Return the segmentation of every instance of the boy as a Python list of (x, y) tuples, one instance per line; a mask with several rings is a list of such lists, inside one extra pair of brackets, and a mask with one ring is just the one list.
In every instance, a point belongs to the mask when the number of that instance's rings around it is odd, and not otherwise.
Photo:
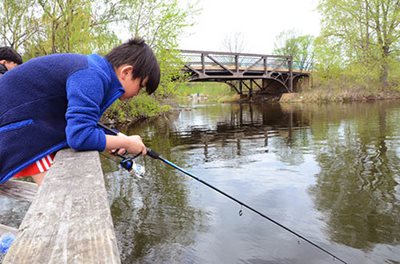
[(9, 47), (0, 47), (0, 77), (6, 72), (10, 70), (23, 63), (21, 56), (13, 49)]
[(28, 170), (28, 175), (33, 173), (29, 170), (32, 166), (37, 168), (42, 173), (32, 176), (36, 183), (40, 184), (47, 169), (46, 165), (40, 162), (45, 158), (51, 163), (48, 156), (65, 147), (70, 147), (76, 150), (96, 150), (100, 151), (118, 149), (123, 149), (131, 153), (139, 153), (146, 154), (146, 148), (139, 136), (107, 135), (96, 125), (104, 111), (117, 99), (125, 100), (137, 95), (144, 86), (149, 95), (157, 89), (160, 79), (160, 69), (157, 61), (150, 47), (140, 39), (133, 39), (115, 48), (108, 54), (104, 58), (94, 54), (89, 56), (77, 54), (55, 54), (33, 59), (25, 63), (4, 75), (0, 80), (0, 183), (3, 183), (23, 169)]

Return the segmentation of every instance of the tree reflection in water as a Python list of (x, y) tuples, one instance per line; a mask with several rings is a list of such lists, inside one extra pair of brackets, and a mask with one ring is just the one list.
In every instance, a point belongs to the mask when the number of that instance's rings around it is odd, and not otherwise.
[(400, 238), (400, 224), (399, 178), (400, 160), (396, 151), (399, 142), (397, 134), (399, 130), (398, 123), (394, 118), (399, 115), (399, 109), (387, 108), (376, 104), (369, 108), (364, 108), (362, 113), (349, 106), (345, 113), (329, 119), (329, 123), (324, 130), (325, 146), (318, 150), (316, 157), (322, 170), (316, 177), (318, 182), (310, 190), (314, 195), (317, 209), (323, 212), (327, 219), (329, 233), (334, 241), (365, 250), (371, 250), (375, 245), (380, 244), (398, 245)]
[[(122, 263), (185, 263), (185, 256), (179, 253), (181, 248), (187, 247), (192, 243), (195, 233), (204, 229), (203, 223), (204, 213), (190, 205), (187, 187), (185, 183), (187, 179), (175, 171), (167, 168), (162, 163), (147, 158), (138, 158), (137, 162), (145, 166), (146, 174), (143, 179), (139, 179), (124, 171), (116, 171), (115, 165), (107, 161), (103, 162), (106, 171), (115, 171), (106, 175), (106, 181), (114, 224), (118, 240), (118, 244), (121, 254)], [(158, 139), (153, 141), (152, 148), (160, 149), (165, 157), (172, 158), (167, 152), (174, 139), (163, 133), (155, 132), (154, 136)], [(179, 157), (175, 161), (184, 164)], [(175, 245), (175, 250), (171, 250), (171, 245)]]

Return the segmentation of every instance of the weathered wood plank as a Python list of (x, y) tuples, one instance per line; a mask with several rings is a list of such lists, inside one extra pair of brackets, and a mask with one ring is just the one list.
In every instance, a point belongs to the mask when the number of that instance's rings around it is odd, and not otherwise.
[(10, 233), (16, 235), (17, 235), (18, 231), (18, 229), (11, 227), (1, 224), (0, 225), (0, 238), (3, 234)]
[(16, 180), (10, 180), (5, 183), (1, 184), (0, 185), (0, 194), (1, 196), (5, 196), (16, 199), (21, 200), (32, 201), (35, 197), (38, 189), (37, 184), (28, 182)]
[(2, 264), (48, 263), (120, 263), (119, 255), (112, 220), (110, 213), (98, 152), (75, 152), (69, 149), (58, 152), (55, 162), (46, 177), (24, 219), (20, 226), (18, 235), (5, 258)]

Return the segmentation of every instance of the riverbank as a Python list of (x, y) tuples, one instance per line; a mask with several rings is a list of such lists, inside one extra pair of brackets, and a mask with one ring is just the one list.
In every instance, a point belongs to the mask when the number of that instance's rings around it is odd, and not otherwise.
[(298, 93), (290, 93), (282, 94), (278, 102), (290, 103), (294, 102), (311, 103), (317, 103), (340, 102), (361, 102), (381, 100), (385, 100), (400, 99), (400, 91), (380, 91), (382, 92), (374, 91), (371, 92), (363, 90), (349, 90), (337, 91), (333, 92), (320, 89)]
[(400, 91), (389, 89), (383, 91), (380, 89), (376, 89), (374, 85), (366, 86), (359, 85), (358, 89), (355, 84), (346, 88), (338, 88), (339, 84), (318, 84), (299, 92), (275, 95), (258, 93), (256, 90), (251, 98), (245, 94), (241, 96), (239, 95), (225, 84), (221, 83), (189, 83), (180, 86), (176, 100), (181, 101), (201, 101), (225, 103), (238, 102), (256, 102), (261, 101), (278, 102), (283, 102), (288, 103), (292, 102), (315, 103), (342, 102), (359, 102), (379, 100), (400, 99)]
[(144, 94), (142, 94), (128, 101), (124, 102), (118, 100), (106, 111), (101, 120), (102, 122), (111, 126), (115, 126), (120, 128), (129, 126), (142, 120), (144, 120), (159, 116), (170, 111), (172, 107), (169, 104), (161, 102), (154, 97)]

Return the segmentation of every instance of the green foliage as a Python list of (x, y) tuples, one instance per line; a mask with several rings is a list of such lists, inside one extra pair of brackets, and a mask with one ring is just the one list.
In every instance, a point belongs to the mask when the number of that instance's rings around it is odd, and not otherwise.
[[(179, 5), (178, 0), (123, 0), (119, 1), (97, 0), (3, 0), (0, 4), (0, 44), (10, 46), (22, 53), (25, 60), (35, 57), (55, 53), (81, 53), (85, 54), (96, 53), (104, 55), (121, 42), (118, 36), (124, 36), (124, 40), (138, 36), (144, 38), (155, 52), (161, 67), (161, 79), (160, 86), (156, 93), (156, 98), (164, 98), (176, 94), (176, 84), (184, 80), (180, 71), (183, 65), (176, 50), (178, 37), (182, 34), (184, 28), (191, 26), (193, 17), (197, 12), (193, 4), (183, 7)], [(165, 110), (156, 100), (143, 97), (126, 106), (117, 104), (114, 109), (120, 107), (119, 111), (114, 111), (114, 116), (122, 118), (135, 118), (140, 115), (138, 111), (145, 111), (145, 116), (150, 116)], [(126, 114), (121, 112), (126, 110)]]
[(357, 75), (367, 72), (369, 77), (375, 80), (379, 80), (381, 88), (387, 88), (397, 74), (394, 70), (398, 68), (396, 59), (399, 55), (400, 33), (400, 6), (398, 1), (384, 0), (320, 0), (318, 9), (322, 15), (322, 25), (321, 38), (325, 41), (320, 41), (317, 54), (318, 66), (322, 66), (317, 70), (330, 71), (329, 67), (323, 64), (331, 64), (331, 61), (326, 61), (327, 56), (331, 58), (335, 65), (334, 70), (338, 69), (336, 62), (341, 61), (340, 69), (343, 69), (343, 73), (348, 74), (358, 73)]
[(39, 27), (40, 23), (35, 17), (35, 10), (34, 6), (36, 1), (34, 0), (27, 0), (23, 1), (15, 0), (4, 0), (0, 2), (0, 19), (3, 23), (0, 23), (0, 46), (9, 46), (17, 50), (24, 46), (25, 42), (34, 36), (39, 33)]
[(330, 37), (326, 37), (328, 38), (322, 37), (317, 37), (315, 40), (314, 54), (315, 54), (314, 66), (318, 71), (326, 76), (326, 78), (336, 77), (340, 75), (343, 71), (346, 65), (345, 58), (342, 54), (342, 50), (340, 45), (333, 45)]
[(198, 94), (206, 96), (208, 101), (216, 101), (225, 96), (231, 97), (231, 96), (236, 94), (229, 86), (223, 83), (211, 82), (203, 82), (205, 83), (200, 82), (196, 83), (194, 82), (192, 83), (188, 83), (180, 84), (177, 88), (177, 95), (183, 97), (187, 97), (194, 94)]
[(314, 54), (313, 47), (314, 37), (310, 35), (305, 35), (299, 36), (293, 30), (281, 32), (277, 37), (275, 43), (275, 47), (272, 54), (281, 55), (291, 55), (293, 58), (293, 66), (295, 69), (306, 70), (311, 70), (313, 64)]
[(143, 93), (130, 100), (126, 102), (122, 102), (118, 100), (107, 110), (105, 114), (106, 118), (113, 120), (117, 120), (122, 123), (133, 122), (140, 119), (149, 118), (159, 115), (170, 110), (170, 106), (166, 105), (162, 105), (153, 97)]
[(184, 63), (180, 60), (179, 55), (177, 51), (173, 49), (164, 49), (166, 48), (157, 50), (157, 58), (158, 58), (162, 74), (160, 82), (160, 86), (156, 92), (156, 96), (160, 98), (165, 98), (173, 96), (177, 94), (177, 87), (186, 80), (181, 72), (182, 66)]
[[(105, 19), (105, 17), (109, 17), (113, 14), (117, 17), (114, 6), (107, 5), (106, 2), (98, 0), (94, 2), (86, 0), (70, 0), (66, 1), (62, 0), (37, 0), (36, 5), (37, 15), (40, 25), (40, 33), (34, 36), (25, 42), (25, 50), (32, 57), (54, 53), (66, 53), (66, 52), (87, 54), (92, 53), (102, 53), (107, 51), (118, 43), (117, 37), (112, 32), (107, 24), (112, 22), (114, 18)], [(97, 8), (100, 4), (101, 8), (102, 12)]]
[(183, 29), (192, 25), (192, 18), (197, 12), (193, 4), (186, 7), (181, 7), (177, 0), (123, 0), (126, 18), (121, 23), (122, 27), (129, 28), (132, 36), (142, 36), (146, 41), (155, 51), (160, 64), (162, 74), (159, 88), (156, 93), (156, 96), (163, 98), (176, 94), (175, 83), (182, 81), (181, 70), (183, 64), (179, 59), (179, 53), (176, 51), (178, 38), (183, 31)]
[(140, 36), (145, 38), (148, 44), (156, 49), (171, 48), (177, 46), (177, 38), (182, 32), (184, 28), (191, 25), (191, 18), (196, 12), (193, 5), (189, 5), (184, 8), (180, 7), (177, 0), (123, 0), (124, 6), (125, 22), (128, 22), (128, 27), (132, 33), (132, 36)]

